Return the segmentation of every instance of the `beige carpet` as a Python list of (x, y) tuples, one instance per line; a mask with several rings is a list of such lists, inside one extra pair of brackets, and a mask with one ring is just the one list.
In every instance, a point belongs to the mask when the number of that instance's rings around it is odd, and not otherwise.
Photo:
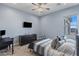
[(23, 45), (25, 46), (14, 46), (14, 54), (12, 55), (11, 53), (11, 49), (6, 52), (4, 52), (2, 53), (1, 51), (0, 56), (35, 56), (36, 56), (32, 51), (31, 53), (29, 48), (28, 50), (28, 45)]

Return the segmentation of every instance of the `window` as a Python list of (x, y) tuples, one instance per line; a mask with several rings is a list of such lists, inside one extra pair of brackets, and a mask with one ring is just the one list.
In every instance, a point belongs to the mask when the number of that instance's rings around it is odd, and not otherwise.
[(70, 28), (77, 28), (77, 16), (71, 16), (71, 18), (70, 22), (71, 20), (70, 24)]
[(72, 32), (77, 33), (77, 16), (71, 16), (70, 20), (70, 24), (71, 34)]

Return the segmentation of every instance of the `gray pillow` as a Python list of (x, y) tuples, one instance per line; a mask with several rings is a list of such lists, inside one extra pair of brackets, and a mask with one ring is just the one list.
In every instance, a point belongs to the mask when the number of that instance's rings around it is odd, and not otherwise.
[(57, 38), (53, 40), (52, 39), (51, 46), (53, 49), (57, 49), (60, 45), (60, 44)]
[(53, 41), (52, 39), (51, 46), (54, 50), (56, 47), (56, 45), (57, 39), (54, 39)]
[(59, 41), (57, 41), (56, 48), (55, 49), (59, 48), (61, 45)]

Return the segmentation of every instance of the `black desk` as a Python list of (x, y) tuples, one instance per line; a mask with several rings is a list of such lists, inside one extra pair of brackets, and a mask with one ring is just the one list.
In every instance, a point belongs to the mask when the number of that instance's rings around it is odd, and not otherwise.
[(6, 37), (8, 38), (2, 38), (2, 40), (0, 40), (0, 50), (5, 48), (8, 47), (9, 47), (9, 50), (11, 46), (12, 50), (12, 55), (14, 53), (13, 42), (13, 38)]

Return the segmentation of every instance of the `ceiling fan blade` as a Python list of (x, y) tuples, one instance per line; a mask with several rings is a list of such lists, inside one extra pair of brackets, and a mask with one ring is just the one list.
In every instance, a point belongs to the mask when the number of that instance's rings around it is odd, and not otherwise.
[(38, 3), (38, 5), (42, 5), (42, 3)]
[(50, 10), (50, 8), (46, 8), (46, 10)]
[(37, 9), (33, 9), (31, 10), (35, 10)]
[(61, 5), (61, 3), (57, 3), (57, 5)]
[(35, 6), (41, 6), (41, 3), (31, 3)]
[(34, 5), (38, 5), (36, 3), (32, 3)]
[(41, 3), (45, 5), (48, 3)]

